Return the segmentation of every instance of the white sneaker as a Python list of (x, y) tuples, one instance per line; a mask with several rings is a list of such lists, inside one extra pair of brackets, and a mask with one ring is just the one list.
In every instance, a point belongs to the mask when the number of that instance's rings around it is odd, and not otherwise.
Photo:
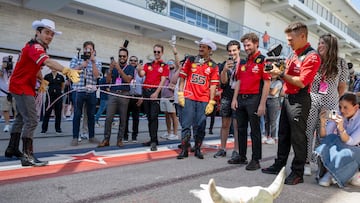
[(263, 144), (267, 142), (266, 141), (269, 139), (265, 136), (262, 137), (262, 142)]
[(4, 129), (2, 130), (5, 132), (9, 132), (10, 130), (10, 126), (9, 125), (5, 125)]
[(360, 186), (360, 172), (356, 172), (354, 176), (350, 179), (350, 184), (356, 186)]
[(100, 128), (101, 127), (100, 123), (96, 122), (95, 125), (95, 127)]
[(327, 187), (331, 185), (333, 183), (331, 174), (328, 172), (326, 173), (325, 174), (321, 179), (320, 179), (318, 184), (321, 186)]
[(271, 145), (275, 144), (275, 140), (271, 137), (269, 137), (265, 142), (265, 144), (270, 144)]
[(171, 134), (166, 138), (169, 140), (178, 140), (179, 139), (177, 135), (173, 134)]
[(81, 142), (82, 138), (81, 140), (81, 136), (78, 137), (78, 142)]
[(169, 135), (167, 132), (165, 133), (164, 134), (164, 135), (159, 136), (164, 139), (168, 139)]
[(81, 133), (79, 137), (79, 138), (84, 139), (89, 139), (89, 134), (87, 133)]
[(307, 176), (311, 176), (312, 174), (312, 172), (310, 164), (305, 164), (304, 169), (304, 175)]

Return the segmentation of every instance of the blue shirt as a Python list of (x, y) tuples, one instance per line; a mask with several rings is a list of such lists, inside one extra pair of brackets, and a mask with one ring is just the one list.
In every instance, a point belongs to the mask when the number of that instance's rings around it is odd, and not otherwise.
[[(342, 118), (344, 119), (343, 122), (344, 128), (349, 136), (349, 140), (345, 143), (348, 145), (354, 146), (360, 143), (360, 110), (357, 110), (357, 111), (352, 118), (348, 119), (346, 118)], [(336, 122), (330, 120), (326, 128), (327, 135), (328, 134), (333, 134), (337, 129)], [(336, 133), (339, 134), (339, 133), (340, 132)]]
[[(111, 86), (110, 91), (115, 92), (116, 90), (129, 91), (130, 91), (130, 87), (128, 81), (127, 84), (118, 72), (118, 71), (115, 67), (112, 71), (111, 80), (111, 84), (120, 84), (122, 85), (115, 86)], [(123, 67), (119, 67), (124, 71), (125, 74), (131, 76), (133, 79), (134, 77), (134, 72), (135, 68), (134, 67), (130, 65), (127, 65)]]
[(135, 76), (130, 87), (130, 94), (133, 95), (141, 96), (142, 94), (142, 84), (144, 83), (145, 77), (146, 76), (142, 77), (139, 76), (137, 71), (135, 69), (134, 73), (134, 77)]
[[(101, 91), (100, 92), (100, 99), (103, 100), (107, 100), (108, 98), (108, 94), (103, 92), (103, 91), (107, 91), (107, 88), (109, 88), (109, 86), (100, 86), (100, 90), (103, 90)], [(99, 80), (99, 85), (103, 85), (108, 83), (106, 83), (106, 78), (105, 76), (103, 77)]]
[[(93, 75), (92, 69), (92, 63), (93, 62), (89, 61), (87, 67), (83, 69), (81, 73), (79, 74), (80, 78), (80, 81), (77, 83), (73, 83), (72, 87), (74, 88), (72, 89), (77, 89), (78, 92), (80, 92), (89, 91), (83, 87), (87, 85), (94, 85), (94, 87), (97, 83), (97, 79), (99, 79)], [(79, 59), (76, 57), (74, 57), (70, 62), (70, 68), (74, 69), (76, 67), (82, 64), (84, 60), (83, 59)], [(102, 65), (101, 62), (100, 62), (96, 60), (96, 66), (99, 72), (101, 72)], [(94, 88), (94, 91), (96, 91), (96, 88)], [(85, 79), (86, 76), (86, 80)]]

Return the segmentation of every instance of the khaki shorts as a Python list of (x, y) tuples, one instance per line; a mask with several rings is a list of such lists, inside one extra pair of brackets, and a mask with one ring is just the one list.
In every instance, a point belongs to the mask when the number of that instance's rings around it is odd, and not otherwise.
[(2, 111), (6, 111), (11, 112), (12, 108), (15, 108), (15, 101), (13, 97), (13, 101), (12, 103), (8, 101), (6, 96), (1, 96), (0, 99), (0, 110)]
[(170, 100), (166, 98), (161, 98), (160, 103), (160, 109), (162, 112), (175, 113), (176, 111), (175, 106), (173, 102), (170, 102)]

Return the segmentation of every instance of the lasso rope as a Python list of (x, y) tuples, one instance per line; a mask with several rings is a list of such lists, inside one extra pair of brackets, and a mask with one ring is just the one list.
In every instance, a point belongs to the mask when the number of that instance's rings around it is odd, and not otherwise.
[[(101, 85), (87, 85), (86, 87), (82, 87), (71, 90), (65, 93), (64, 93), (57, 98), (50, 104), (49, 104), (45, 111), (47, 111), (59, 100), (64, 96), (65, 96), (75, 91), (81, 90), (87, 92), (96, 92), (98, 88), (103, 87), (110, 87), (126, 85), (132, 85), (130, 84), (103, 84)], [(154, 101), (162, 99), (173, 100), (174, 96), (167, 98), (148, 98), (140, 97), (142, 98), (127, 95), (123, 95), (103, 90), (100, 89), (99, 91), (106, 94), (119, 97), (130, 99), (136, 99), (149, 100)], [(36, 97), (36, 106), (37, 104), (38, 115), (40, 115), (41, 109), (41, 107), (43, 103), (44, 93), (39, 93)], [(145, 86), (154, 88), (158, 88), (159, 86), (153, 85), (143, 84), (136, 84), (136, 86)], [(183, 91), (188, 93), (188, 95), (186, 98), (192, 96), (192, 92), (185, 90)], [(161, 88), (165, 89), (169, 89), (171, 87), (165, 86), (160, 86)], [(47, 95), (49, 95), (47, 91)], [(49, 102), (50, 103), (50, 99)]]

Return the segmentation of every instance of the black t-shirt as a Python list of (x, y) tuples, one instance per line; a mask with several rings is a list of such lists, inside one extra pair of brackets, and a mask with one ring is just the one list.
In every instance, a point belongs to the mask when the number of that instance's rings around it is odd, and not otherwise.
[[(228, 70), (227, 75), (228, 76), (228, 80), (226, 84), (223, 84), (220, 79), (220, 87), (223, 91), (221, 95), (221, 98), (232, 99), (234, 93), (234, 89), (232, 89), (230, 84), (230, 80), (234, 81), (236, 80), (235, 69), (231, 70)], [(220, 77), (221, 77), (221, 73), (226, 63), (226, 61), (222, 62), (224, 63), (218, 64)]]
[(48, 81), (49, 83), (48, 87), (48, 91), (50, 95), (60, 95), (61, 93), (62, 84), (65, 82), (64, 77), (58, 73), (56, 74), (55, 79), (52, 74), (53, 73), (48, 73), (50, 74), (45, 75), (44, 79)]

